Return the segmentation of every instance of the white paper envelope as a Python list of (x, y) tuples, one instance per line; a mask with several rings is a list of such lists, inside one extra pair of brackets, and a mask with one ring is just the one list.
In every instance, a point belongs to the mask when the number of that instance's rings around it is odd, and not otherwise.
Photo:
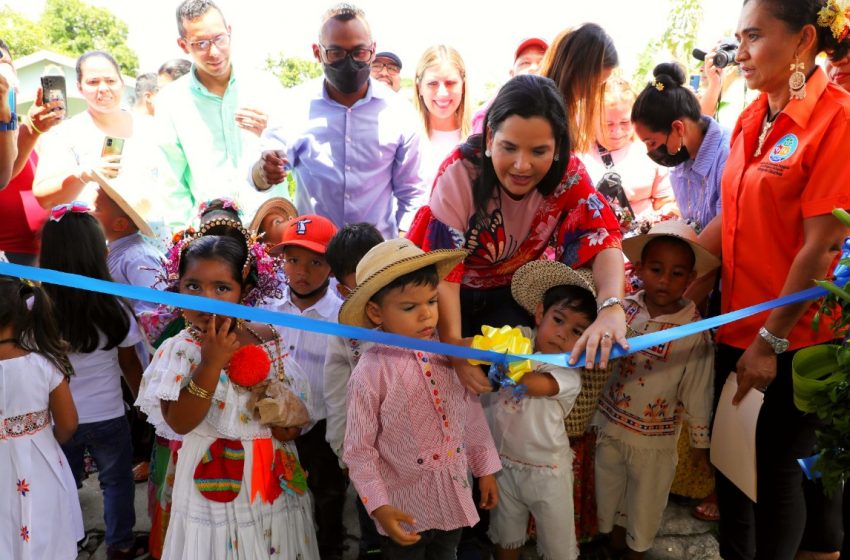
[(731, 402), (737, 390), (737, 375), (732, 371), (723, 387), (713, 425), (710, 454), (711, 463), (755, 503), (757, 494), (756, 457), (755, 443), (757, 422), (764, 395), (759, 390), (751, 389), (736, 407)]

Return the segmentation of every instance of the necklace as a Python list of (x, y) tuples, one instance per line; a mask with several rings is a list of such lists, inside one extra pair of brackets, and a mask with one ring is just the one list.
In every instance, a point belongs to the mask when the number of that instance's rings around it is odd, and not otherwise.
[(780, 110), (771, 118), (769, 108), (765, 114), (765, 118), (762, 125), (762, 130), (758, 140), (757, 148), (754, 154), (754, 157), (761, 157), (763, 145), (773, 126), (776, 119), (781, 112)]
[[(271, 361), (276, 364), (276, 370), (278, 379), (282, 382), (286, 380), (285, 371), (280, 346), (280, 334), (270, 323), (268, 326), (272, 333), (272, 338), (269, 340), (274, 343), (277, 360), (267, 348), (266, 351)], [(247, 322), (242, 325), (253, 337), (259, 341), (261, 346), (270, 341), (264, 339), (253, 329), (252, 329)]]

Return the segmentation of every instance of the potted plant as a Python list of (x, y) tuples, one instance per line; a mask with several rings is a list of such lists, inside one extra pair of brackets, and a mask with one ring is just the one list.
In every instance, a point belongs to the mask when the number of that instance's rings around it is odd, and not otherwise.
[[(842, 484), (850, 477), (850, 342), (847, 337), (850, 324), (850, 237), (845, 242), (842, 257), (835, 271), (834, 281), (815, 281), (818, 285), (827, 290), (813, 324), (816, 329), (821, 316), (825, 315), (834, 318), (833, 330), (841, 344), (822, 344), (800, 350), (794, 357), (792, 364), (792, 375), (795, 406), (803, 412), (817, 414), (824, 424), (817, 432), (817, 443), (820, 452), (811, 469), (821, 477), (825, 492), (830, 494), (842, 488)], [(832, 212), (844, 225), (850, 228), (850, 214), (841, 208)]]

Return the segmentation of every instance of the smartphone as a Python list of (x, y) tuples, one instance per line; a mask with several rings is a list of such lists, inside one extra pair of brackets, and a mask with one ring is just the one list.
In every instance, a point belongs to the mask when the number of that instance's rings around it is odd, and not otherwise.
[(16, 112), (16, 94), (14, 88), (10, 88), (8, 92), (8, 102), (10, 109), (13, 113)]
[(104, 140), (101, 155), (103, 157), (108, 156), (121, 155), (125, 140), (121, 138), (111, 137), (107, 136)]
[(690, 76), (690, 80), (689, 84), (691, 88), (695, 93), (699, 92), (701, 77), (699, 74), (693, 74)]
[(41, 76), (42, 94), (42, 102), (47, 103), (57, 101), (61, 101), (61, 108), (54, 109), (54, 111), (62, 110), (66, 110), (66, 85), (64, 76), (58, 75), (46, 75)]

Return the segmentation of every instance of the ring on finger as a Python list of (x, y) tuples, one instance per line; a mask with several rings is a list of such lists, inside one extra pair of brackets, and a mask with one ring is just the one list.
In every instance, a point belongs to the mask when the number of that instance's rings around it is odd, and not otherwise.
[(602, 336), (603, 339), (609, 339), (611, 338), (611, 334), (608, 332), (604, 332)]

